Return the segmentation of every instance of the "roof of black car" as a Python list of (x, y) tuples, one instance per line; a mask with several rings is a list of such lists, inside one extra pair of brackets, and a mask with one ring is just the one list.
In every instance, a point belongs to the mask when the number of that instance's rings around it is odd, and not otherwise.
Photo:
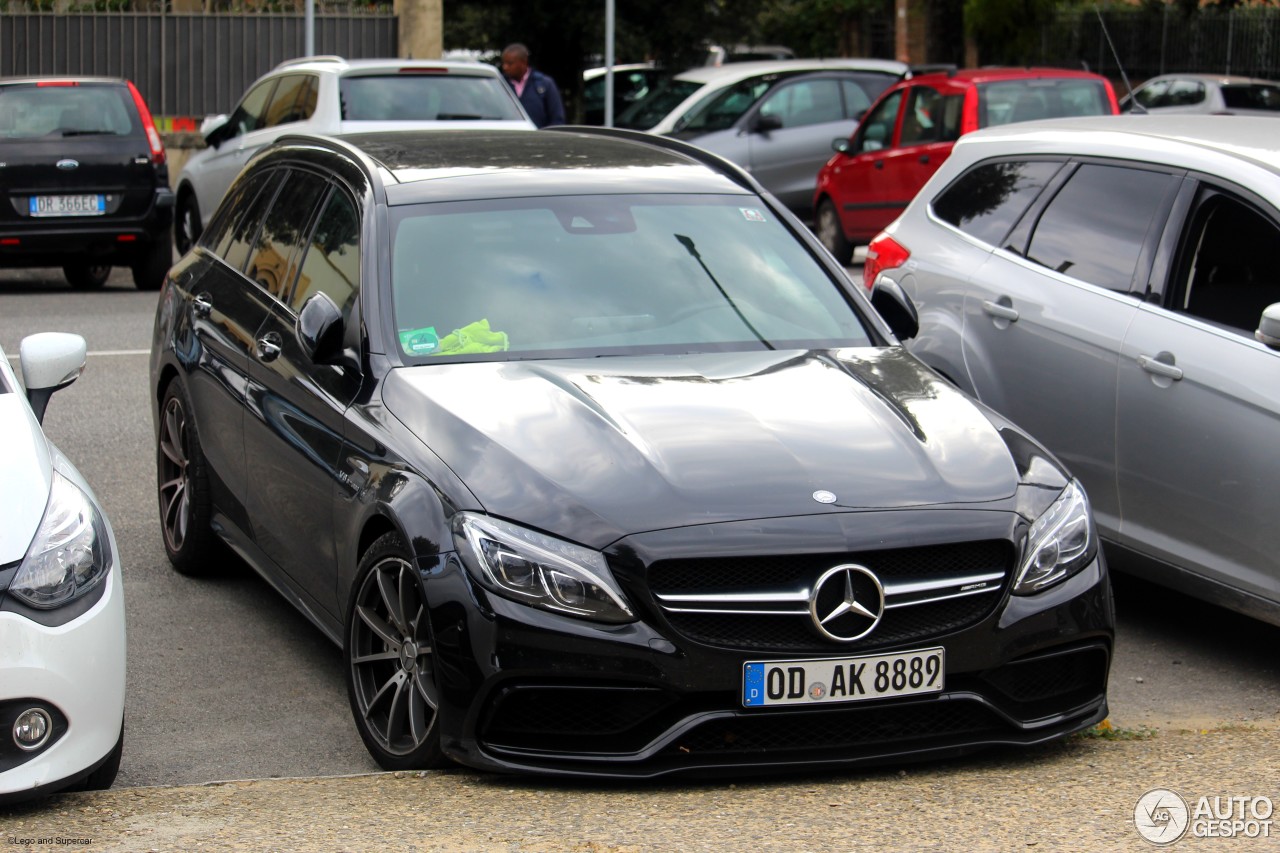
[(402, 131), (344, 135), (339, 139), (359, 149), (385, 171), (384, 183), (390, 204), (411, 203), (428, 200), (614, 192), (743, 193), (746, 189), (722, 169), (729, 167), (702, 161), (677, 145), (636, 134), (611, 135), (567, 130), (492, 131), (462, 130)]

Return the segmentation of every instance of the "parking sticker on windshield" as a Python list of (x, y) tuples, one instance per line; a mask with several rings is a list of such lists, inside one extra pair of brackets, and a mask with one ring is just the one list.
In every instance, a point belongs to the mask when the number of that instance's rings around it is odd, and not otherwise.
[(421, 329), (401, 330), (399, 336), (403, 351), (409, 355), (429, 355), (435, 352), (439, 347), (439, 337), (434, 327), (426, 327)]
[(760, 211), (756, 209), (742, 208), (740, 210), (746, 220), (756, 222), (765, 222), (766, 220), (764, 214)]

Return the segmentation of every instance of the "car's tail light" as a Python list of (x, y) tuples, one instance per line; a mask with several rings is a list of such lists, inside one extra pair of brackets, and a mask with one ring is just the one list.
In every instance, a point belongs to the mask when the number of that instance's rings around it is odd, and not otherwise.
[(910, 257), (910, 251), (897, 242), (887, 233), (882, 232), (872, 240), (867, 249), (863, 272), (864, 283), (868, 290), (874, 286), (876, 279), (881, 272), (902, 266)]
[(166, 163), (166, 153), (159, 134), (151, 114), (137, 87), (130, 81), (128, 87), (143, 124), (143, 128), (149, 143), (152, 163), (158, 166)]

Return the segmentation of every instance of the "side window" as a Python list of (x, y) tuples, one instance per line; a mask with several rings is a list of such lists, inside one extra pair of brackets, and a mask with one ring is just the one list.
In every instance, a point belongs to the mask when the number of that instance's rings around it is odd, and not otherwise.
[(1083, 164), (1070, 178), (1048, 205), (1036, 224), (1027, 252), (1028, 259), (1061, 273), (1121, 293), (1130, 293), (1139, 257), (1146, 246), (1154, 218), (1165, 209), (1167, 195), (1176, 179), (1167, 173), (1113, 166)]
[(892, 93), (869, 114), (860, 125), (850, 153), (859, 153), (884, 149), (891, 145), (899, 106), (902, 99), (902, 90)]
[(682, 119), (677, 129), (688, 130), (716, 131), (728, 129), (766, 92), (777, 82), (775, 77), (745, 80), (708, 99), (693, 107)]
[(231, 136), (238, 136), (263, 127), (266, 120), (267, 107), (277, 82), (274, 78), (264, 82), (253, 88), (244, 98), (231, 115), (227, 125), (235, 129)]
[(297, 260), (309, 225), (326, 186), (325, 180), (317, 174), (299, 170), (292, 170), (266, 216), (245, 268), (245, 275), (257, 282), (269, 293), (282, 301), (286, 298), (297, 268)]
[(345, 192), (335, 188), (330, 193), (313, 231), (301, 263), (299, 276), (289, 304), (298, 312), (309, 297), (318, 292), (322, 292), (329, 296), (348, 319), (358, 293), (360, 278), (360, 219), (357, 207)]
[(309, 87), (309, 77), (305, 75), (290, 75), (280, 78), (270, 103), (265, 113), (264, 127), (272, 127), (298, 121), (305, 117), (303, 113), (303, 98)]
[(981, 165), (964, 174), (943, 191), (933, 202), (933, 211), (936, 216), (976, 238), (993, 246), (1001, 246), (1006, 236), (1061, 167), (1061, 163), (1053, 161), (991, 163)]
[(1142, 87), (1134, 93), (1133, 99), (1142, 107), (1151, 108), (1164, 105), (1164, 99), (1170, 85), (1170, 81), (1160, 81)]
[(1160, 105), (1165, 106), (1188, 106), (1200, 103), (1205, 99), (1205, 88), (1203, 84), (1197, 81), (1189, 80), (1176, 80), (1171, 82)]
[(938, 91), (930, 87), (921, 85), (912, 87), (903, 119), (900, 140), (902, 146), (928, 143), (940, 140), (942, 131), (941, 123), (934, 116), (941, 117), (942, 96)]
[(853, 80), (843, 79), (840, 83), (844, 101), (845, 118), (856, 120), (869, 108), (875, 96), (869, 94), (863, 87)]
[(761, 105), (760, 114), (775, 116), (781, 119), (784, 129), (844, 120), (838, 81), (831, 79), (817, 79), (796, 82), (771, 93)]
[(1263, 310), (1269, 305), (1280, 301), (1280, 280), (1275, 272), (1280, 268), (1280, 228), (1268, 217), (1238, 198), (1215, 190), (1204, 190), (1201, 194), (1183, 239), (1186, 256), (1180, 266), (1177, 285), (1174, 289), (1174, 308), (1206, 320), (1234, 328), (1251, 335), (1257, 327)]
[(242, 270), (252, 244), (261, 225), (263, 216), (274, 197), (284, 176), (283, 169), (258, 172), (235, 184), (228, 197), (224, 199), (214, 220), (201, 239), (236, 270)]

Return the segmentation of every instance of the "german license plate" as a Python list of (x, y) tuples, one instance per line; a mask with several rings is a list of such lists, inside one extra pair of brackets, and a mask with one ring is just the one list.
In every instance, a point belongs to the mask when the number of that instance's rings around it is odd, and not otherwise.
[(89, 195), (34, 196), (29, 199), (29, 212), (31, 216), (93, 216), (105, 214), (105, 197), (100, 194), (87, 194)]
[(743, 669), (743, 705), (747, 707), (848, 702), (940, 692), (944, 684), (944, 649), (940, 647), (901, 653), (830, 659), (746, 662)]

